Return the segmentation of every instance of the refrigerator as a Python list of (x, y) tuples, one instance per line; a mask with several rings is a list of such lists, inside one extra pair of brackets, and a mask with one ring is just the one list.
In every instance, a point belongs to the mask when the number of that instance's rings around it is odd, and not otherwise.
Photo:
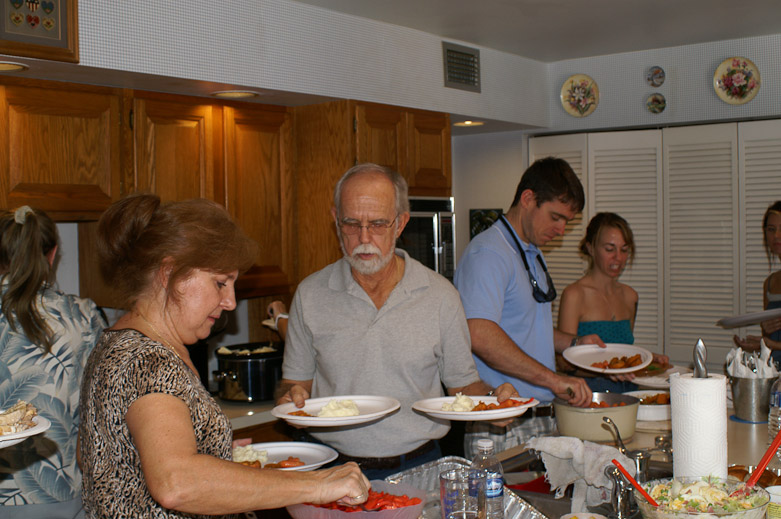
[(397, 247), (406, 250), (410, 256), (447, 278), (452, 282), (455, 270), (455, 224), (454, 205), (452, 197), (410, 197), (410, 220), (397, 241)]

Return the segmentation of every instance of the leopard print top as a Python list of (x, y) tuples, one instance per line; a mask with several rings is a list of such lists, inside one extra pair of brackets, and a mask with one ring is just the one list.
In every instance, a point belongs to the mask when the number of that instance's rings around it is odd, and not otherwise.
[(164, 508), (153, 499), (146, 486), (137, 451), (124, 418), (130, 406), (137, 399), (153, 392), (173, 395), (184, 401), (189, 408), (199, 453), (212, 455), (230, 461), (232, 437), (230, 422), (193, 372), (168, 348), (135, 330), (106, 330), (89, 358), (85, 370), (80, 399), (81, 419), (79, 438), (83, 473), (83, 503), (87, 518), (190, 518), (207, 516), (187, 514)]

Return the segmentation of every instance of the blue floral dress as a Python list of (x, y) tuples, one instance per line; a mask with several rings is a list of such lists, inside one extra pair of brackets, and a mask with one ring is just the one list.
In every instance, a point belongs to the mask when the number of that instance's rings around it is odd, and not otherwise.
[[(21, 399), (32, 403), (52, 424), (49, 430), (10, 447), (0, 449), (0, 506), (0, 516), (4, 516), (3, 507), (62, 503), (79, 498), (81, 494), (81, 474), (76, 463), (76, 448), (79, 419), (79, 390), (83, 371), (88, 357), (106, 324), (103, 316), (93, 301), (62, 293), (47, 286), (40, 291), (39, 307), (54, 335), (52, 351), (48, 354), (39, 346), (30, 342), (17, 325), (17, 332), (12, 331), (6, 316), (0, 313), (0, 410), (9, 407)], [(4, 293), (8, 285), (2, 284), (0, 290)]]

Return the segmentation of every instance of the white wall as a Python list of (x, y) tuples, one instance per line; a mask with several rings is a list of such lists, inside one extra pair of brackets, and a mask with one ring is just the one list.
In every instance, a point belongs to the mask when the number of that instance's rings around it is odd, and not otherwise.
[(452, 141), (453, 167), (453, 194), (455, 199), (457, 228), (456, 245), (456, 257), (460, 258), (469, 241), (469, 209), (485, 209), (500, 208), (506, 211), (510, 205), (521, 176), (525, 168), (523, 160), (525, 143), (523, 132), (504, 132), (460, 137), (454, 137)]
[(79, 0), (80, 66), (167, 76), (342, 98), (348, 98), (544, 126), (548, 119), (547, 88), (540, 88), (547, 80), (545, 63), (481, 47), (482, 94), (444, 87), (441, 38), (428, 33), (348, 15), (288, 0), (240, 0), (171, 2)]

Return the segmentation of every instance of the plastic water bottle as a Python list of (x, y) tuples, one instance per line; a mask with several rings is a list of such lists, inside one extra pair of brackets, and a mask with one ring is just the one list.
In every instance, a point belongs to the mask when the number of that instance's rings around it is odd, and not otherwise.
[(477, 444), (478, 453), (471, 464), (471, 469), (480, 470), (486, 472), (486, 519), (503, 519), (504, 515), (504, 501), (503, 490), (504, 486), (503, 471), (501, 464), (494, 453), (494, 444), (492, 440), (488, 439), (478, 439)]
[[(768, 427), (768, 447), (775, 438), (781, 425), (781, 376), (775, 380), (771, 387), (769, 404)], [(781, 459), (781, 448), (775, 454)]]

